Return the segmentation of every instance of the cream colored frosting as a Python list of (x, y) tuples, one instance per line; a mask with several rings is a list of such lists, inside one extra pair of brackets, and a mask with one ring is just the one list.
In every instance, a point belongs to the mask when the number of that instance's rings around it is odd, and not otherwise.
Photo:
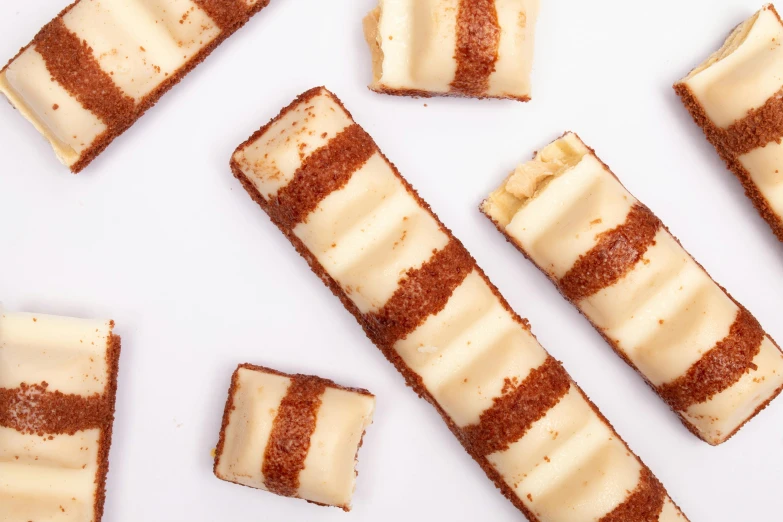
[[(365, 30), (375, 60), (373, 89), (411, 90), (438, 93), (449, 93), (457, 71), (456, 49), (457, 41), (457, 22), (460, 0), (381, 0), (377, 9), (365, 18)], [(530, 73), (532, 66), (534, 28), (538, 10), (538, 0), (495, 0), (500, 30), (500, 39), (497, 62), (490, 77), (487, 95), (522, 97), (530, 95)]]
[(233, 399), (234, 408), (230, 414), (228, 424), (225, 429), (223, 450), (219, 457), (216, 472), (217, 476), (225, 480), (265, 490), (262, 469), (265, 451), (279, 407), (291, 383), (290, 378), (268, 373), (246, 369), (238, 369), (238, 387), (235, 391)]
[(775, 391), (783, 387), (783, 355), (768, 337), (763, 340), (760, 351), (753, 360), (758, 369), (749, 371), (742, 376), (738, 382), (705, 402), (690, 407), (684, 414), (699, 430), (708, 442), (715, 444), (721, 443), (753, 415), (756, 409), (772, 397)]
[(717, 126), (725, 128), (745, 116), (751, 110), (762, 106), (783, 87), (783, 25), (770, 7), (766, 6), (749, 20), (737, 28), (723, 47), (681, 82), (688, 86), (701, 105), (707, 115)]
[(48, 382), (48, 392), (59, 391), (63, 393), (87, 396), (104, 393), (108, 375), (107, 356), (107, 345), (112, 329), (111, 321), (90, 320), (51, 316), (40, 314), (6, 313), (0, 316), (0, 387), (15, 388), (24, 383), (30, 385)]
[(517, 212), (505, 230), (524, 245), (528, 253), (538, 265), (557, 278), (563, 277), (579, 257), (597, 244), (599, 234), (612, 229), (625, 222), (629, 211), (636, 201), (615, 179), (593, 155), (587, 155), (565, 175), (555, 177)]
[[(709, 351), (727, 336), (739, 313), (739, 308), (665, 229), (660, 229), (639, 263), (615, 283), (576, 304), (585, 314), (628, 358), (654, 386), (669, 383), (682, 376)], [(543, 149), (551, 153), (548, 162), (559, 164), (549, 176), (539, 177), (534, 191), (516, 196), (509, 192), (513, 176), (481, 206), (532, 258), (556, 278), (562, 278), (579, 258), (596, 245), (596, 234), (623, 224), (635, 200), (586, 146), (575, 146), (576, 135), (570, 133)], [(714, 444), (720, 443), (752, 415), (760, 404), (768, 400), (783, 383), (783, 355), (768, 341), (758, 358), (759, 370), (746, 373), (740, 381), (703, 404), (696, 405), (683, 412), (704, 439)], [(580, 152), (582, 158), (560, 161), (564, 156), (551, 155), (552, 150)], [(542, 162), (539, 154), (533, 164)]]
[(522, 502), (543, 522), (573, 522), (596, 521), (622, 504), (637, 486), (642, 468), (639, 462), (601, 419), (596, 414), (577, 389), (573, 387), (564, 398), (541, 419), (534, 423), (522, 438), (504, 451), (493, 454), (488, 458)]
[(665, 501), (664, 506), (660, 515), (659, 514), (658, 522), (683, 522), (685, 519), (684, 515), (682, 514), (672, 501), (671, 499), (667, 498)]
[[(307, 500), (342, 507), (349, 507), (354, 488), (356, 455), (364, 432), (371, 422), (375, 404), (375, 397), (328, 386), (321, 396), (321, 403), (316, 416), (316, 424), (302, 470), (298, 474), (299, 485), (298, 496)], [(265, 453), (279, 408), (291, 384), (291, 378), (259, 370), (239, 368), (237, 379), (237, 387), (234, 392), (233, 405), (224, 434), (224, 444), (217, 463), (216, 474), (221, 479), (265, 490), (263, 471)]]
[(317, 416), (316, 428), (311, 437), (310, 449), (307, 455), (304, 468), (299, 475), (300, 486), (298, 492), (299, 496), (315, 502), (349, 508), (355, 487), (356, 475), (355, 467), (357, 450), (367, 427), (371, 424), (375, 406), (375, 397), (354, 392), (332, 388), (327, 388), (322, 397), (322, 403)]
[(783, 142), (772, 141), (766, 145), (739, 157), (738, 159), (773, 211), (777, 214), (778, 218), (783, 219)]
[(0, 76), (0, 92), (4, 93), (15, 107), (22, 113), (51, 144), (61, 162), (68, 166), (75, 164), (83, 151), (91, 145), (96, 138), (106, 130), (105, 124), (91, 112), (84, 108), (74, 97), (52, 78), (41, 55), (32, 46), (21, 53)]
[(263, 134), (236, 153), (234, 158), (242, 171), (251, 181), (265, 199), (269, 199), (277, 194), (280, 189), (288, 184), (305, 159), (328, 142), (352, 123), (351, 119), (339, 105), (324, 90), (304, 104), (298, 104), (270, 126)]
[(100, 66), (123, 92), (139, 101), (172, 75), (200, 50), (208, 45), (221, 31), (196, 4), (188, 0), (82, 0), (62, 17), (66, 27), (89, 45)]
[(642, 262), (636, 264), (632, 271), (615, 284), (583, 300), (578, 304), (588, 317), (612, 339), (646, 377), (655, 385), (661, 385), (685, 374), (689, 368), (726, 336), (737, 317), (739, 308), (709, 277), (666, 230), (660, 229), (653, 244), (645, 253)]
[(294, 229), (294, 234), (299, 237), (329, 273), (343, 288), (362, 313), (379, 310), (395, 292), (408, 270), (417, 268), (432, 257), (433, 252), (446, 246), (448, 238), (431, 215), (419, 205), (380, 154), (376, 154), (355, 173), (344, 187), (329, 194), (306, 219)]
[(546, 362), (547, 354), (530, 333), (522, 327), (502, 305), (483, 278), (474, 270), (452, 294), (443, 310), (433, 315), (403, 340), (397, 342), (395, 348), (407, 365), (421, 377), (426, 387), (458, 426), (465, 426), (478, 423), (481, 414), (493, 405), (494, 399), (501, 396), (506, 380), (521, 383), (531, 371)]

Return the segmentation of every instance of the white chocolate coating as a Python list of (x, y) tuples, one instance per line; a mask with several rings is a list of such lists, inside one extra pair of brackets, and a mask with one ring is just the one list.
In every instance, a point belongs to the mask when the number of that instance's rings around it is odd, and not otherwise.
[[(64, 434), (41, 435), (21, 432), (9, 427), (0, 427), (0, 520), (17, 521), (93, 522), (100, 462), (99, 451), (103, 434), (98, 428), (79, 431), (72, 435)], [(112, 321), (98, 321), (50, 316), (39, 314), (5, 313), (0, 316), (0, 388), (13, 389), (24, 383), (30, 386), (48, 382), (47, 393), (55, 391), (87, 397), (105, 393), (109, 377), (107, 350), (112, 328)], [(36, 401), (29, 395), (33, 409)]]
[[(443, 94), (450, 92), (458, 67), (456, 54), (458, 27), (458, 16), (461, 0), (380, 0), (379, 5), (365, 20), (365, 31), (373, 53), (375, 77), (371, 88), (377, 90), (421, 91), (430, 93)], [(489, 77), (489, 86), (484, 96), (524, 98), (530, 95), (530, 73), (532, 68), (534, 28), (539, 6), (538, 0), (494, 0), (500, 31), (500, 38), (494, 70)]]
[[(320, 396), (321, 403), (317, 411), (315, 429), (311, 435), (303, 469), (298, 474), (299, 487), (296, 496), (311, 501), (348, 509), (354, 492), (356, 475), (355, 470), (357, 452), (366, 428), (371, 424), (375, 403), (374, 396), (328, 386)], [(263, 472), (266, 451), (280, 407), (292, 383), (292, 378), (257, 369), (238, 368), (237, 373), (237, 386), (234, 390), (233, 404), (223, 436), (223, 447), (217, 458), (215, 473), (220, 479), (268, 491)]]
[(756, 185), (774, 213), (783, 221), (783, 141), (779, 143), (773, 141), (739, 157), (738, 161), (748, 173), (752, 182)]
[[(450, 238), (406, 189), (380, 154), (375, 154), (353, 172), (345, 185), (324, 197), (314, 210), (294, 228), (294, 233), (363, 313), (373, 313), (384, 307), (400, 284), (408, 268), (415, 268), (430, 260), (445, 247)], [(441, 310), (428, 316), (417, 328), (392, 346), (457, 428), (475, 427), (498, 400), (547, 362), (547, 354), (527, 328), (511, 313), (478, 270), (474, 270), (454, 289)], [(639, 483), (641, 464), (572, 385), (571, 391), (507, 450), (489, 456), (489, 461), (525, 507), (540, 515), (540, 522), (581, 522), (608, 514), (629, 498)], [(250, 149), (255, 157), (286, 157), (299, 147), (295, 140), (274, 139), (280, 131), (274, 125), (236, 152), (236, 165), (269, 201), (266, 179), (278, 169), (242, 161)], [(324, 111), (307, 124), (339, 128), (349, 125), (347, 113)], [(329, 92), (321, 89), (315, 96), (289, 108), (280, 121), (304, 106), (327, 103), (320, 98), (332, 98)], [(383, 263), (371, 262), (380, 245), (387, 245)], [(293, 180), (293, 173), (280, 178), (285, 180), (276, 190)], [(555, 438), (548, 430), (554, 426), (561, 432)], [(304, 162), (312, 151), (308, 149), (299, 162)], [(387, 247), (399, 241), (396, 249)]]
[[(664, 228), (659, 228), (640, 261), (614, 283), (575, 303), (591, 321), (642, 374), (653, 385), (660, 386), (678, 379), (728, 335), (741, 310)], [(531, 163), (522, 166), (483, 205), (484, 212), (545, 271), (557, 281), (569, 272), (580, 257), (588, 253), (599, 241), (598, 235), (625, 223), (633, 205), (638, 202), (572, 132), (545, 148)], [(706, 401), (681, 412), (705, 440), (713, 444), (721, 443), (752, 416), (760, 405), (770, 399), (783, 384), (783, 354), (769, 341), (759, 356), (758, 370), (751, 370), (729, 388)], [(540, 178), (534, 192), (527, 190), (517, 196), (507, 191), (519, 185), (515, 177), (529, 165), (537, 174), (542, 168), (541, 164), (552, 165), (552, 177)]]

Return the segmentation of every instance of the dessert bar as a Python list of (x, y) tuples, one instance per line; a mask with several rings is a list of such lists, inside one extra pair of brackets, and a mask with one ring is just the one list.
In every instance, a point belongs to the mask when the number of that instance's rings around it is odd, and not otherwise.
[(386, 94), (416, 96), (459, 96), (483, 98), (504, 98), (526, 101), (530, 100), (530, 76), (533, 58), (534, 32), (539, 6), (539, 0), (380, 0), (379, 4), (364, 20), (365, 37), (371, 50), (373, 75), (372, 90)]
[(783, 49), (783, 23), (772, 4), (764, 7), (752, 17), (734, 30), (721, 48), (674, 86), (686, 107), (729, 168), (742, 183), (749, 198), (780, 240), (783, 241)]
[(712, 445), (724, 442), (783, 390), (783, 353), (748, 311), (729, 296), (683, 248), (663, 224), (649, 209), (632, 196), (599, 158), (574, 133), (568, 133), (539, 152), (531, 162), (520, 165), (482, 205), (482, 210), (506, 237), (530, 259), (553, 281), (563, 295), (583, 313), (619, 355), (637, 370), (681, 418), (693, 433)]
[(507, 498), (533, 522), (559, 522), (651, 520), (665, 522), (686, 520), (651, 471), (635, 456), (560, 365), (538, 343), (526, 321), (515, 314), (470, 255), (380, 151), (370, 136), (355, 122), (336, 97), (322, 87), (306, 92), (236, 150), (230, 165), (236, 177), (356, 319), (415, 392), (432, 404), (464, 447)]
[(216, 454), (214, 472), (220, 479), (268, 491), (284, 496), (301, 498), (317, 504), (336, 506), (349, 511), (356, 478), (355, 463), (365, 430), (371, 423), (375, 405), (375, 397), (365, 390), (346, 388), (319, 377), (285, 374), (258, 366), (244, 364), (239, 366), (233, 375)]
[(113, 322), (17, 313), (0, 313), (0, 521), (100, 522), (103, 513), (117, 384), (120, 338), (113, 334)]
[(269, 0), (78, 0), (45, 26), (0, 72), (0, 90), (50, 143), (59, 159), (75, 173), (83, 169), (117, 137), (127, 129), (166, 92), (210, 54), (213, 49), (247, 22), (249, 18), (265, 6)]

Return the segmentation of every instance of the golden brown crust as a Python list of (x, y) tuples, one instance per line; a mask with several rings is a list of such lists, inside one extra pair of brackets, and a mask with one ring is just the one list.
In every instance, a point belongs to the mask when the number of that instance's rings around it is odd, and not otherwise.
[[(79, 161), (69, 168), (75, 174), (80, 172), (108, 147), (115, 139), (129, 128), (167, 92), (178, 83), (194, 68), (202, 62), (225, 40), (247, 23), (251, 17), (267, 6), (270, 0), (259, 0), (255, 5), (243, 8), (242, 16), (237, 15), (235, 21), (226, 27), (221, 27), (221, 32), (212, 42), (195, 55), (184, 65), (171, 75), (154, 90), (143, 98), (135, 107), (133, 114), (97, 137), (88, 149), (81, 153)], [(31, 43), (21, 49), (0, 72), (4, 72), (13, 61), (23, 52), (36, 42), (37, 35)], [(81, 0), (77, 0), (72, 4), (65, 8), (52, 22), (59, 20)], [(202, 0), (205, 5), (220, 6), (222, 1), (214, 0)], [(229, 4), (239, 4), (238, 0), (229, 0)], [(221, 21), (216, 20), (216, 24), (227, 23), (225, 19)]]
[(578, 258), (574, 265), (558, 282), (562, 292), (570, 301), (576, 303), (616, 283), (635, 267), (649, 247), (655, 244), (654, 237), (663, 224), (651, 211), (641, 204), (634, 204), (625, 222), (617, 227), (600, 234), (597, 244), (589, 251)]
[(664, 487), (649, 469), (642, 468), (639, 483), (628, 499), (608, 514), (601, 518), (598, 522), (657, 522), (664, 506), (666, 494)]
[(456, 41), (455, 58), (457, 66), (454, 79), (450, 85), (454, 91), (473, 97), (485, 95), (489, 88), (490, 75), (495, 71), (495, 65), (498, 58), (501, 29), (499, 24), (495, 0), (460, 0), (458, 9), (456, 25)]
[[(387, 344), (376, 344), (384, 356), (391, 362), (414, 392), (433, 406), (457, 439), (504, 496), (532, 522), (542, 522), (532, 511), (530, 511), (484, 455), (478, 455), (464, 439), (462, 430), (441, 407), (424, 384), (419, 374), (410, 369), (397, 352)], [(303, 243), (291, 230), (275, 219), (270, 211), (268, 202), (264, 199), (250, 179), (243, 173), (237, 161), (232, 157), (230, 167), (234, 175), (240, 182), (253, 200), (269, 215), (273, 222), (290, 241), (298, 253), (303, 257), (317, 277), (322, 280), (343, 305), (355, 318), (370, 340), (374, 342), (377, 337), (369, 315), (362, 314), (337, 282), (330, 275)], [(432, 211), (430, 207), (418, 194), (383, 153), (378, 151), (417, 203), (436, 220), (441, 230), (448, 235), (450, 240), (464, 250), (462, 245)], [(302, 94), (266, 125), (256, 132), (236, 150), (240, 150), (257, 139), (274, 123), (299, 104), (308, 100), (322, 92), (323, 87), (317, 87)], [(471, 256), (470, 263), (479, 276), (483, 279), (504, 308), (524, 328), (530, 332), (529, 323), (515, 312)], [(616, 437), (627, 446), (611, 425), (584, 393), (569, 377), (569, 381)], [(329, 93), (333, 100), (352, 118), (339, 99)], [(645, 465), (634, 455), (642, 467), (647, 469)]]
[[(107, 359), (108, 374), (107, 387), (104, 395), (106, 401), (109, 406), (108, 410), (107, 423), (102, 429), (98, 453), (98, 466), (96, 482), (96, 493), (94, 509), (95, 516), (94, 521), (100, 522), (103, 514), (106, 494), (106, 482), (109, 469), (109, 456), (112, 439), (118, 382), (119, 360), (121, 349), (121, 337), (112, 333), (109, 337)], [(111, 321), (111, 328), (115, 323)]]
[[(552, 282), (564, 298), (573, 304), (582, 316), (586, 319), (613, 350), (620, 357), (641, 376), (644, 380), (656, 393), (660, 394), (658, 387), (651, 382), (628, 357), (615, 340), (610, 338), (599, 326), (588, 317), (582, 309), (563, 292), (556, 278), (536, 263), (521, 243), (509, 235), (504, 226), (495, 220), (480, 207), (479, 209), (494, 225), (497, 230), (505, 237), (506, 241), (513, 245), (520, 253), (532, 263)], [(783, 385), (768, 399), (762, 404), (738, 427), (721, 442), (725, 442), (731, 438), (748, 422), (769, 405), (771, 401), (783, 392)], [(673, 410), (687, 429), (696, 436), (711, 445), (718, 445), (712, 441), (705, 439), (696, 427), (679, 411)], [(584, 144), (590, 152), (618, 182), (622, 184), (619, 179), (606, 164), (596, 155), (594, 149)], [(740, 309), (744, 308), (725, 289), (716, 282), (719, 287)], [(680, 242), (662, 222), (662, 228), (681, 246)], [(694, 259), (695, 263), (710, 277), (708, 273), (700, 263)], [(774, 345), (780, 350), (779, 346), (770, 338)], [(563, 136), (569, 133), (565, 132)]]
[(289, 497), (296, 497), (299, 487), (299, 475), (305, 466), (305, 461), (310, 448), (311, 438), (316, 428), (318, 412), (322, 402), (321, 397), (328, 384), (318, 377), (299, 375), (291, 378), (291, 383), (279, 406), (277, 415), (275, 416), (263, 458), (262, 469), (265, 485), (270, 492)]
[(679, 82), (674, 89), (698, 126), (702, 129), (707, 139), (714, 147), (729, 169), (743, 185), (746, 194), (762, 217), (769, 225), (779, 240), (783, 242), (783, 220), (772, 208), (769, 202), (751, 178), (750, 174), (738, 160), (739, 154), (772, 141), (779, 141), (783, 135), (783, 101), (776, 96), (767, 102), (768, 108), (753, 112), (747, 117), (731, 125), (731, 134), (715, 125), (709, 118), (688, 86)]

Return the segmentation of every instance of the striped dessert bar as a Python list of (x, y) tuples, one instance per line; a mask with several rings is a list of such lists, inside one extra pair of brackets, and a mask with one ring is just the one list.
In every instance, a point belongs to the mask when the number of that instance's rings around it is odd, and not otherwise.
[(505, 236), (553, 281), (563, 295), (585, 315), (618, 354), (637, 370), (681, 418), (684, 424), (695, 434), (713, 446), (727, 440), (783, 390), (783, 353), (750, 313), (726, 293), (684, 249), (649, 209), (633, 197), (599, 158), (574, 133), (568, 133), (539, 152), (532, 161), (519, 166), (482, 205), (482, 210)]
[(373, 69), (372, 90), (385, 94), (415, 96), (459, 96), (483, 98), (504, 98), (527, 102), (530, 98), (530, 74), (532, 69), (535, 24), (539, 8), (539, 0), (380, 0), (379, 4), (364, 20), (365, 37), (371, 50)]
[(464, 447), (508, 499), (533, 522), (682, 521), (686, 520), (649, 469), (636, 457), (561, 366), (538, 343), (525, 320), (516, 315), (463, 246), (438, 219), (380, 151), (370, 136), (354, 121), (336, 97), (322, 87), (306, 92), (236, 150), (231, 162), (232, 171), (319, 276), (339, 298), (415, 392), (432, 404)]
[(244, 364), (239, 366), (233, 375), (216, 454), (214, 472), (220, 479), (290, 497), (300, 498), (316, 504), (334, 506), (350, 511), (350, 504), (356, 481), (355, 465), (365, 430), (371, 424), (376, 398), (366, 390), (346, 388), (319, 377), (300, 375), (289, 375), (258, 366)]
[(41, 521), (62, 522), (100, 522), (103, 513), (117, 384), (120, 338), (112, 333), (114, 322), (15, 313), (0, 314), (0, 520), (11, 522)]
[(78, 0), (45, 26), (26, 47), (0, 71), (0, 90), (51, 144), (59, 159), (75, 173), (81, 171), (117, 137), (127, 129), (166, 92), (203, 60), (224, 40), (237, 30), (267, 4), (269, 0)]
[(780, 240), (783, 240), (783, 24), (775, 8), (770, 3), (734, 30), (721, 48), (674, 86), (675, 90), (696, 122), (730, 169), (742, 183), (749, 198)]

